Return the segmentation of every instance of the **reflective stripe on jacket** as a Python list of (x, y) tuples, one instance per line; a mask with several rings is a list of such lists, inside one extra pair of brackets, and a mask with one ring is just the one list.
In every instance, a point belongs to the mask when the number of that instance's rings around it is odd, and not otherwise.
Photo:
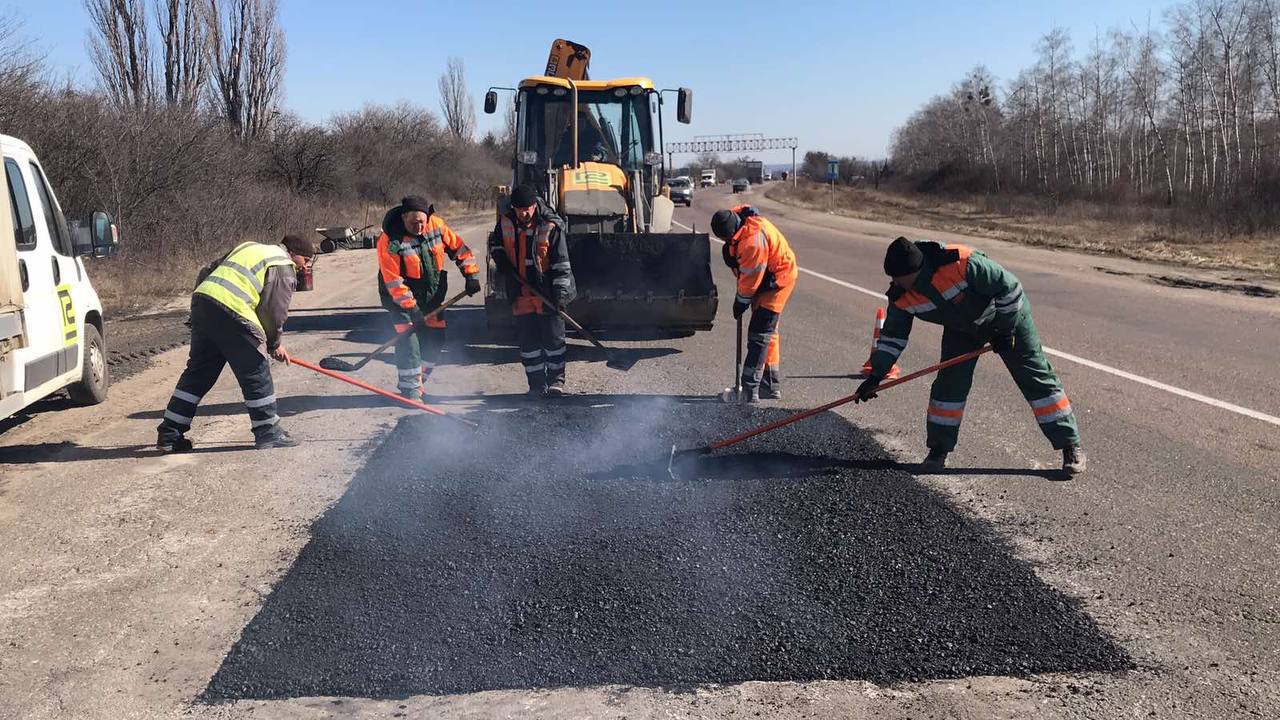
[(798, 270), (795, 256), (783, 234), (769, 221), (748, 205), (732, 208), (742, 219), (742, 225), (729, 242), (730, 251), (737, 259), (737, 299), (743, 302), (750, 302), (761, 289), (767, 274), (772, 276), (773, 289), (793, 284), (798, 274)]
[(983, 339), (1012, 331), (1024, 306), (1024, 292), (1017, 278), (983, 253), (963, 245), (934, 242), (917, 242), (926, 259), (913, 287), (907, 291), (892, 285), (887, 295), (890, 301), (883, 329), (871, 358), (872, 374), (884, 377), (907, 345), (913, 322), (916, 318), (962, 331)]
[(287, 252), (281, 246), (247, 242), (238, 246), (213, 269), (195, 289), (195, 293), (207, 296), (216, 301), (259, 329), (263, 329), (257, 313), (268, 269), (277, 266), (289, 266), (291, 271), (296, 268)]
[[(499, 221), (499, 226), (503, 248), (519, 277), (529, 281), (536, 286), (538, 278), (547, 275), (550, 269), (550, 236), (555, 227), (552, 222), (544, 218), (537, 221), (534, 228), (532, 243), (528, 242), (527, 231), (522, 228), (517, 228), (510, 218), (504, 214)], [(513, 315), (523, 315), (541, 311), (542, 302), (527, 287), (521, 286), (519, 293), (513, 304)], [(568, 261), (564, 261), (562, 270), (570, 270)], [(533, 251), (531, 257), (529, 251), (531, 244)]]

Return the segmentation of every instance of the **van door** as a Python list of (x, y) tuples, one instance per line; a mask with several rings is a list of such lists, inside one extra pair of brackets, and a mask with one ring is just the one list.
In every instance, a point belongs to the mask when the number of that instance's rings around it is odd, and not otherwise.
[[(63, 377), (76, 368), (77, 355), (76, 322), (68, 288), (54, 282), (56, 258), (48, 232), (40, 232), (36, 213), (42, 210), (32, 203), (33, 181), (16, 158), (5, 156), (4, 163), (24, 298), (28, 346), (19, 351), (16, 358), (24, 367), (23, 390), (33, 397), (40, 397), (61, 388)], [(68, 339), (68, 326), (72, 335)]]

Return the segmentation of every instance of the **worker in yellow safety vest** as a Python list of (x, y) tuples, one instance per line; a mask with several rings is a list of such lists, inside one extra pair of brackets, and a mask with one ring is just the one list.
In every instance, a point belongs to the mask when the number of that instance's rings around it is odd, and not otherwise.
[(241, 387), (257, 448), (291, 447), (298, 444), (279, 424), (269, 358), (287, 362), (288, 356), (281, 339), (299, 268), (309, 266), (315, 254), (314, 245), (306, 239), (288, 234), (280, 244), (242, 243), (201, 270), (191, 303), (191, 341), (188, 362), (167, 405), (158, 429), (157, 448), (168, 453), (192, 450), (193, 444), (185, 435), (190, 429), (199, 403), (217, 381), (224, 367), (229, 364)]

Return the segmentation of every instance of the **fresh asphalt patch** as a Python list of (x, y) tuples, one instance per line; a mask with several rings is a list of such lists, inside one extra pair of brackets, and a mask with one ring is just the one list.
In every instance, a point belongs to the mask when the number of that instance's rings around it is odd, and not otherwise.
[(665, 471), (670, 444), (696, 445), (783, 415), (783, 410), (657, 400), (602, 408), (537, 404), (506, 414), (484, 414), (484, 427), (474, 434), (424, 416), (406, 417), (378, 449), (338, 503), (315, 522), (309, 543), (235, 643), (203, 695), (205, 701), (331, 696), (387, 699), (500, 689), (606, 685), (677, 687), (749, 681), (869, 680), (880, 683), (985, 675), (1119, 671), (1133, 666), (1127, 655), (1074, 601), (1040, 580), (990, 529), (896, 467), (868, 434), (832, 413), (751, 440), (739, 449), (700, 460), (693, 480), (672, 481)]

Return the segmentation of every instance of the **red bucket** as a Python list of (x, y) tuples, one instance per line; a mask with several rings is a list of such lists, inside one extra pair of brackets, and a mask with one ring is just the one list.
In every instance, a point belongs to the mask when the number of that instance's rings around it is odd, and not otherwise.
[(314, 280), (313, 267), (310, 262), (297, 269), (296, 276), (297, 279), (296, 286), (297, 291), (310, 291), (314, 289)]

